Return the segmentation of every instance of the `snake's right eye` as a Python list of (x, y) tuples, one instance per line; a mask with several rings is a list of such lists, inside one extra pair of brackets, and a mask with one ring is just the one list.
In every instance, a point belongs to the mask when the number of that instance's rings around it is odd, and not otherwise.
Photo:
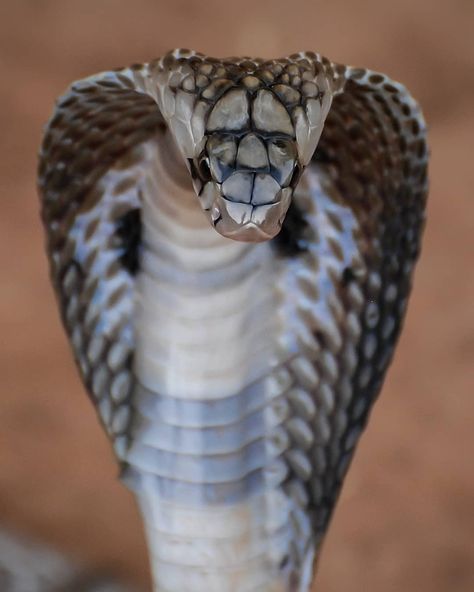
[(211, 181), (212, 178), (209, 165), (209, 161), (208, 157), (204, 157), (200, 159), (199, 164), (199, 175), (204, 183)]

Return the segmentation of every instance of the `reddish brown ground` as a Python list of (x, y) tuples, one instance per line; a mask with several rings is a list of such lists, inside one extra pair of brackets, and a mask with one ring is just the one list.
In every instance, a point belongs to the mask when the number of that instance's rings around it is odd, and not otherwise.
[(72, 79), (130, 62), (147, 60), (174, 46), (190, 46), (216, 56), (241, 53), (272, 55), (313, 48), (336, 60), (379, 69), (406, 83), (421, 101), (429, 123), (432, 154), (429, 220), (412, 300), (398, 354), (353, 465), (324, 549), (317, 589), (326, 592), (469, 592), (474, 590), (473, 355), (474, 165), (472, 157), (474, 142), (474, 46), (472, 39), (474, 4), (469, 0), (438, 3), (427, 0), (332, 2), (219, 0), (135, 0), (131, 3), (108, 0), (16, 0), (0, 6), (0, 175), (2, 210), (0, 221), (1, 306), (0, 517), (3, 524), (46, 540), (96, 566), (112, 565), (124, 576), (143, 586), (148, 583), (145, 549), (140, 523), (131, 496), (116, 480), (116, 466), (92, 408), (79, 383), (58, 319), (48, 279), (35, 190), (35, 167), (42, 126), (51, 110), (54, 99)]

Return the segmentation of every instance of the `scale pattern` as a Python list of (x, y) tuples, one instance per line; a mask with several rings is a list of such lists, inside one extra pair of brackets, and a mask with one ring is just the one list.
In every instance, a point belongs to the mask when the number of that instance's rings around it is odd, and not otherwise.
[[(188, 160), (196, 191), (201, 194), (207, 179), (193, 162), (208, 153), (206, 130), (220, 126), (215, 108), (230, 89), (241, 89), (253, 96), (263, 89), (277, 96), (288, 114), (288, 136), (297, 139), (299, 172), (293, 185), (293, 197), (280, 234), (269, 243), (275, 282), (272, 293), (277, 328), (262, 392), (272, 393), (265, 409), (277, 429), (271, 434), (256, 433), (273, 447), (280, 469), (273, 483), (289, 505), (290, 541), (285, 530), (283, 555), (278, 555), (279, 569), (287, 574), (279, 588), (262, 583), (256, 588), (228, 584), (228, 590), (307, 590), (311, 579), (313, 554), (321, 542), (354, 450), (391, 359), (404, 316), (415, 262), (419, 254), (427, 189), (426, 128), (418, 106), (403, 86), (369, 70), (336, 65), (311, 51), (269, 61), (241, 58), (217, 60), (186, 50), (176, 50), (151, 63), (100, 74), (74, 84), (59, 101), (46, 130), (40, 154), (39, 185), (51, 272), (62, 316), (84, 384), (92, 398), (122, 464), (124, 477), (136, 490), (149, 462), (138, 440), (140, 422), (149, 412), (148, 399), (162, 396), (161, 414), (168, 404), (166, 393), (150, 392), (138, 381), (134, 357), (137, 341), (136, 302), (141, 293), (136, 281), (148, 248), (143, 246), (141, 214), (153, 163), (151, 145), (163, 143), (170, 128), (183, 157)], [(310, 126), (308, 106), (317, 99), (326, 117), (318, 147), (302, 134)], [(240, 461), (251, 474), (259, 460), (250, 454), (244, 432), (251, 424), (236, 416), (236, 441), (240, 442)], [(261, 391), (248, 389), (234, 395), (251, 410)], [(230, 464), (216, 469), (216, 476), (232, 471)], [(209, 418), (216, 408), (209, 405), (201, 416)], [(163, 441), (166, 421), (154, 438)], [(213, 590), (204, 579), (200, 590)], [(286, 116), (278, 113), (280, 130)], [(176, 180), (171, 190), (181, 191)], [(163, 160), (170, 170), (179, 168)]]

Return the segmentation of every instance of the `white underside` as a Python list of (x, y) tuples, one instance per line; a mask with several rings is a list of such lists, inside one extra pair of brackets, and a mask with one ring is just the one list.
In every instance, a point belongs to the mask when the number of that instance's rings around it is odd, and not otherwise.
[(267, 401), (280, 395), (282, 387), (267, 377), (275, 360), (273, 352), (277, 330), (274, 312), (278, 296), (275, 286), (276, 265), (269, 246), (239, 243), (222, 237), (210, 227), (193, 193), (179, 188), (164, 168), (156, 143), (147, 145), (147, 160), (154, 165), (142, 191), (143, 252), (140, 276), (137, 280), (135, 373), (139, 383), (133, 401), (138, 415), (127, 460), (140, 476), (138, 496), (146, 527), (156, 590), (171, 592), (284, 592), (290, 588), (278, 565), (287, 552), (292, 534), (289, 521), (290, 502), (278, 486), (285, 475), (277, 444), (268, 439), (283, 421)]

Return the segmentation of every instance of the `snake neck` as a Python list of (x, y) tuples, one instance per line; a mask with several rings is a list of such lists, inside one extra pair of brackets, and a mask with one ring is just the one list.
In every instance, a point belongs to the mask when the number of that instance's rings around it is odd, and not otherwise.
[(232, 395), (269, 371), (270, 351), (277, 327), (270, 313), (276, 304), (277, 294), (273, 287), (274, 258), (268, 245), (243, 243), (222, 237), (209, 224), (191, 187), (182, 182), (181, 167), (169, 165), (170, 150), (152, 143), (147, 146), (150, 173), (145, 177), (142, 193), (142, 254), (141, 271), (137, 279), (138, 307), (136, 319), (137, 333), (136, 371), (138, 380), (146, 387), (165, 396), (205, 399)]
[[(156, 590), (202, 592), (285, 591), (289, 588), (281, 571), (292, 535), (289, 516), (289, 500), (279, 486), (284, 475), (279, 457), (278, 430), (281, 423), (281, 391), (286, 388), (285, 375), (279, 378), (272, 369), (278, 326), (278, 292), (275, 281), (275, 268), (278, 264), (269, 245), (241, 243), (219, 236), (203, 215), (194, 192), (178, 181), (179, 172), (172, 172), (157, 144), (151, 143), (145, 147), (149, 171), (142, 184), (142, 257), (136, 287), (134, 422), (124, 479), (135, 490), (144, 517)], [(277, 445), (271, 433), (276, 430)]]

